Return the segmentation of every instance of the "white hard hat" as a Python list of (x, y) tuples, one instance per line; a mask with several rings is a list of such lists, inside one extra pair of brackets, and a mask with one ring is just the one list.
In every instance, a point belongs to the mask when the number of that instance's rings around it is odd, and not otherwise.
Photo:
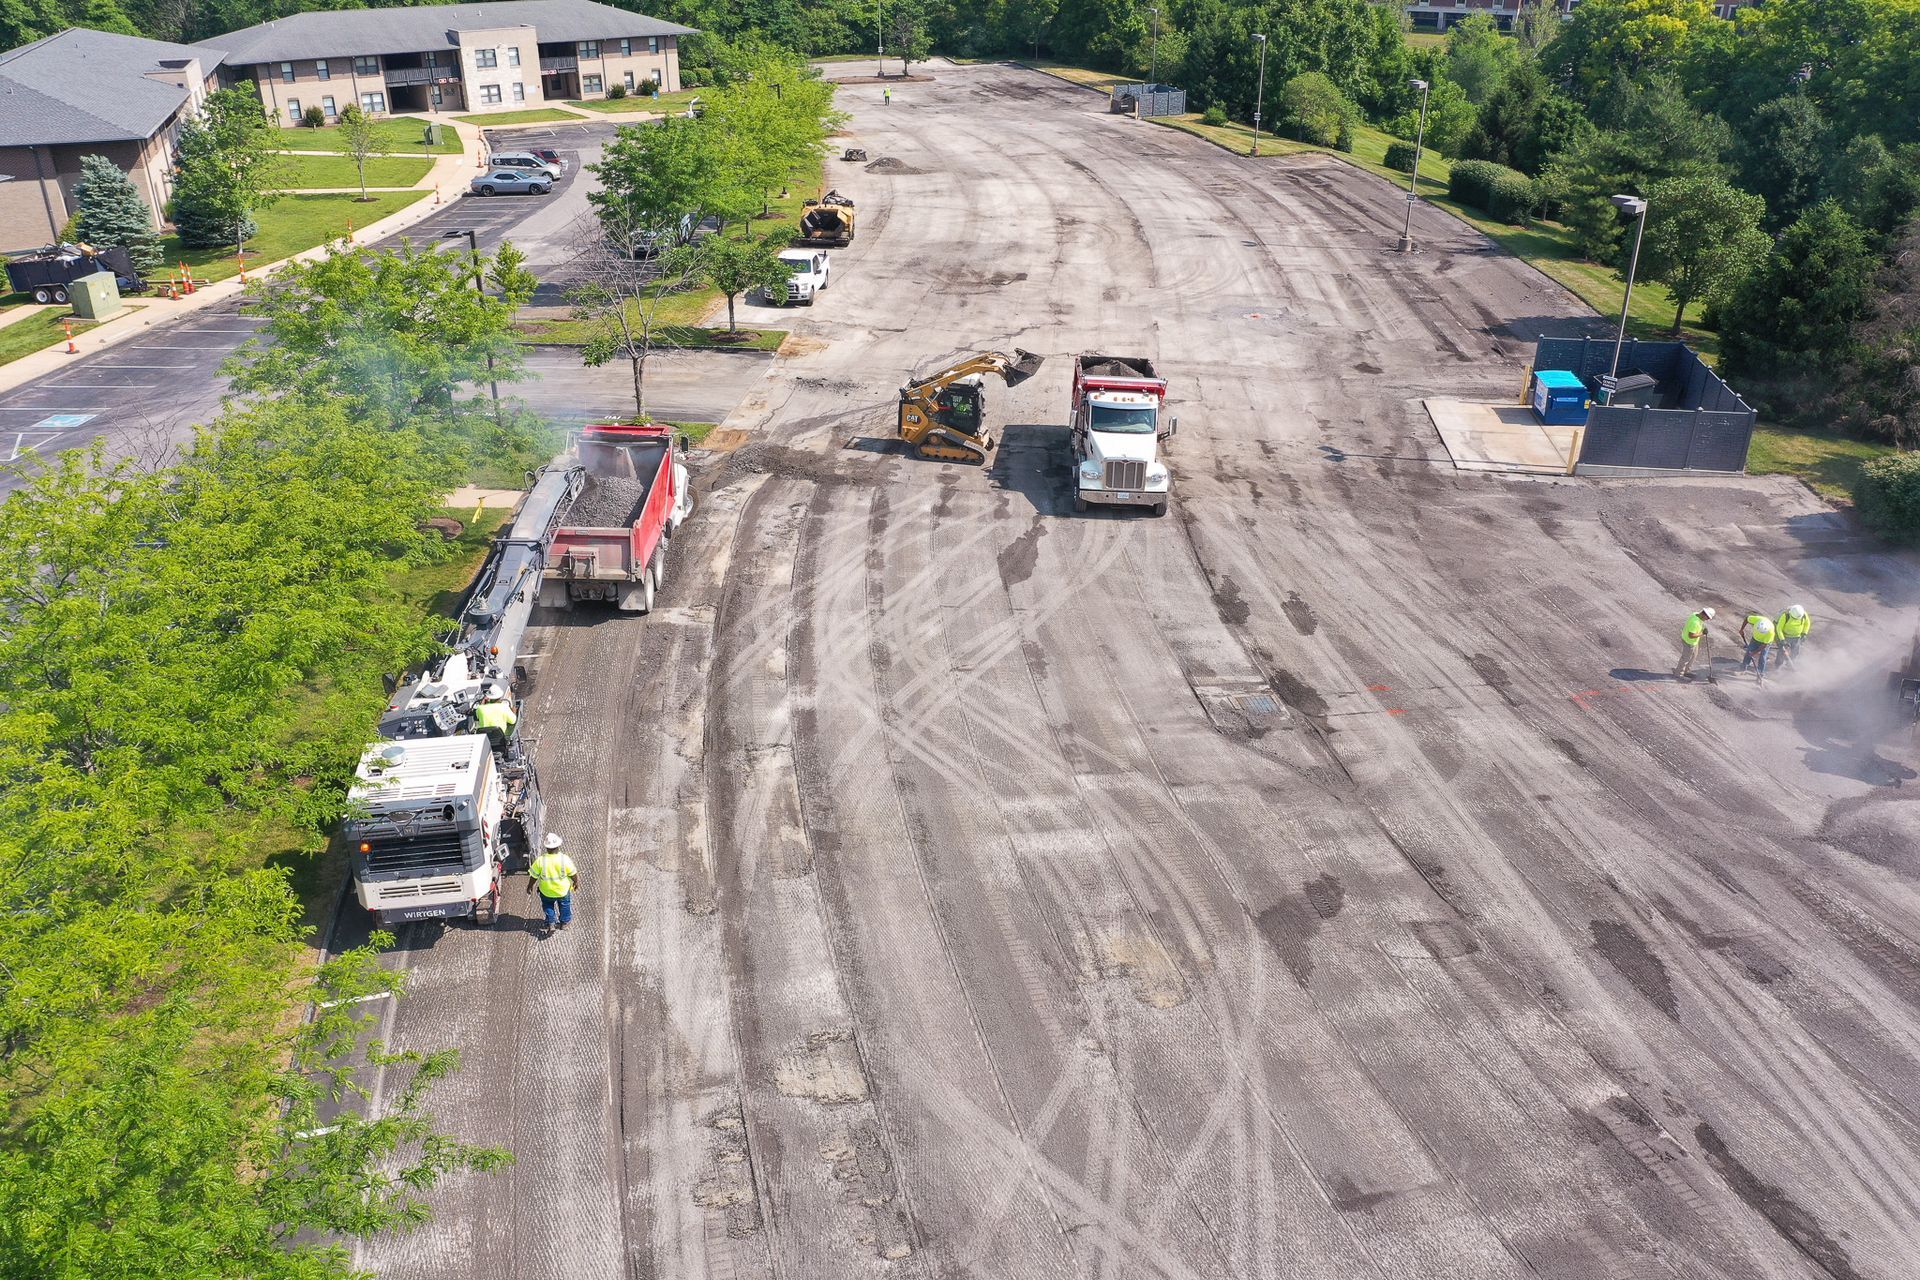
[(505, 698), (505, 691), (503, 687), (497, 684), (489, 686), (485, 696), (486, 700), (500, 700)]
[(563, 841), (561, 836), (558, 833), (550, 832), (545, 835), (544, 846), (547, 850), (556, 850), (562, 847)]
[(1705, 607), (1700, 611), (1703, 617), (1710, 620), (1715, 617), (1715, 610), (1711, 607)]
[(1789, 616), (1796, 619), (1800, 619), (1804, 617), (1806, 612), (1802, 605), (1797, 604), (1793, 604), (1786, 610)]

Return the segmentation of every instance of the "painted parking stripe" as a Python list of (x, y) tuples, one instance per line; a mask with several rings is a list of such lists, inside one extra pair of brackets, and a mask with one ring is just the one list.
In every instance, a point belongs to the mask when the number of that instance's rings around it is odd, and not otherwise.
[(115, 370), (126, 369), (157, 370), (172, 370), (189, 369), (197, 367), (191, 363), (181, 364), (137, 364), (107, 363), (103, 362), (102, 368)]
[[(144, 383), (121, 384), (115, 383), (92, 383), (48, 382), (46, 390), (85, 389), (148, 389), (156, 387), (161, 384)], [(25, 389), (30, 393), (39, 393), (39, 389)]]
[(31, 412), (45, 415), (51, 410), (58, 410), (73, 413), (95, 414), (114, 411), (112, 407), (94, 406), (8, 406), (0, 405), (0, 412)]

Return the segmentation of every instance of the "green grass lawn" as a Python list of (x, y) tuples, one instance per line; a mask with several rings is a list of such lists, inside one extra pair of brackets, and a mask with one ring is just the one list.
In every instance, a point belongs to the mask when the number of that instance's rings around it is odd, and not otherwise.
[[(283, 176), (280, 180), (287, 188), (297, 190), (358, 187), (359, 179), (355, 163), (350, 156), (308, 153), (280, 157)], [(423, 157), (390, 156), (369, 158), (366, 164), (366, 185), (370, 187), (409, 188), (426, 176), (434, 162)]]
[(603, 113), (636, 112), (677, 112), (686, 110), (689, 104), (705, 92), (699, 89), (685, 89), (651, 96), (630, 93), (623, 99), (570, 100), (567, 105), (574, 108)]
[(490, 540), (512, 514), (510, 510), (490, 507), (483, 509), (477, 518), (470, 507), (462, 509), (447, 508), (437, 514), (462, 522), (463, 531), (455, 541), (449, 559), (429, 564), (402, 567), (391, 575), (391, 582), (404, 600), (417, 605), (427, 614), (451, 616), (457, 608), (487, 552)]
[(1866, 461), (1896, 452), (1891, 446), (1817, 432), (1757, 426), (1753, 434), (1746, 466), (1750, 474), (1785, 474), (1799, 477), (1825, 498), (1836, 501), (1848, 499)]
[(1437, 32), (1406, 32), (1404, 36), (1406, 43), (1413, 48), (1428, 48), (1441, 47), (1446, 44), (1447, 38), (1445, 34)]
[[(662, 345), (690, 349), (738, 350), (768, 352), (776, 350), (789, 334), (786, 329), (741, 329), (742, 339), (730, 341), (724, 325), (710, 328), (681, 324), (661, 325), (656, 331)], [(524, 320), (517, 327), (525, 342), (561, 345), (584, 345), (591, 333), (593, 322), (581, 320)], [(713, 294), (704, 290), (677, 296), (663, 305), (663, 311), (681, 298), (698, 299), (702, 313), (711, 302)]]
[[(253, 267), (286, 258), (344, 234), (349, 221), (359, 230), (429, 195), (423, 190), (372, 193), (374, 199), (362, 204), (355, 195), (301, 193), (285, 196), (258, 215), (259, 231), (248, 243), (247, 265)], [(174, 235), (161, 239), (163, 267), (151, 276), (164, 287), (167, 269), (184, 259), (189, 263), (197, 280), (218, 281), (237, 275), (239, 268), (231, 249), (183, 249)]]
[(1107, 91), (1120, 84), (1143, 83), (1137, 78), (1063, 64), (1049, 59), (1031, 59), (1021, 58), (1017, 63), (1084, 87)]
[(94, 322), (73, 319), (70, 310), (51, 309), (39, 315), (21, 320), (0, 329), (0, 364), (5, 364), (64, 341), (65, 331), (61, 322), (72, 318), (73, 332), (77, 335), (94, 326)]
[(508, 112), (479, 113), (454, 117), (464, 123), (488, 127), (560, 121), (577, 121), (582, 118), (571, 112), (551, 107)]
[[(375, 135), (390, 151), (398, 153), (432, 153), (459, 154), (463, 149), (456, 131), (442, 127), (440, 132), (441, 142), (431, 147), (423, 141), (426, 121), (410, 116), (398, 116), (375, 120)], [(326, 152), (345, 152), (337, 126), (323, 128), (285, 127), (280, 130), (278, 146), (286, 150)]]

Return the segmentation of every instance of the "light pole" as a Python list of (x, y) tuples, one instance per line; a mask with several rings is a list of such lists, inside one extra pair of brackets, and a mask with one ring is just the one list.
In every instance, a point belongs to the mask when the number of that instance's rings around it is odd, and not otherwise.
[(1261, 116), (1261, 109), (1264, 93), (1264, 74), (1268, 37), (1262, 33), (1255, 33), (1253, 38), (1258, 42), (1260, 49), (1259, 70), (1253, 118), (1253, 132), (1251, 155), (1257, 158)]
[(1428, 104), (1429, 84), (1426, 80), (1415, 79), (1408, 82), (1408, 86), (1421, 91), (1421, 105), (1416, 140), (1416, 150), (1408, 189), (1405, 224), (1398, 248), (1400, 252), (1411, 252), (1415, 246), (1411, 235), (1411, 219), (1414, 206), (1417, 201), (1417, 184), (1424, 137), (1424, 127)]
[(877, 78), (884, 79), (884, 5), (883, 0), (876, 0), (876, 46)]
[(1153, 17), (1153, 30), (1150, 61), (1149, 92), (1151, 92), (1151, 86), (1157, 85), (1157, 46), (1159, 35), (1161, 10), (1157, 7), (1153, 7), (1149, 9)]
[(1621, 313), (1609, 376), (1602, 381), (1603, 403), (1610, 405), (1617, 382), (1618, 370), (1637, 263), (1648, 207), (1647, 200), (1633, 196), (1616, 194), (1609, 198), (1619, 210), (1637, 219), (1635, 235), (1627, 273)]
[[(469, 241), (474, 283), (477, 291), (483, 299), (486, 295), (484, 287), (481, 260), (477, 244), (477, 236), (472, 228), (443, 232), (442, 238), (458, 238), (464, 236)], [(493, 379), (494, 367), (494, 358), (490, 349), (486, 357), (496, 424), (501, 423), (501, 408), (497, 382)]]

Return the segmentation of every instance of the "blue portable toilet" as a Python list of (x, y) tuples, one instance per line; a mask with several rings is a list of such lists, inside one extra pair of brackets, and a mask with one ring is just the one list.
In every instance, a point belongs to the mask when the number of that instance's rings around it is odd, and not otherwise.
[(1559, 370), (1540, 370), (1533, 374), (1532, 407), (1538, 420), (1545, 425), (1585, 425), (1588, 418), (1586, 385), (1573, 372)]

